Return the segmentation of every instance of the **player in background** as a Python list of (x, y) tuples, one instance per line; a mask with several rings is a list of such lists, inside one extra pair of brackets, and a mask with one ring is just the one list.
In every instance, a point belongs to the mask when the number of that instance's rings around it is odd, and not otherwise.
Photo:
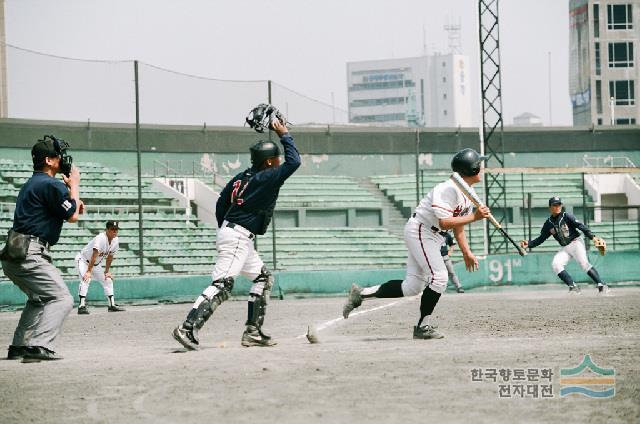
[(585, 236), (592, 240), (595, 236), (586, 225), (579, 221), (574, 215), (562, 210), (562, 202), (559, 196), (550, 197), (548, 204), (551, 215), (544, 223), (539, 236), (533, 240), (524, 240), (520, 242), (522, 247), (532, 249), (542, 244), (549, 236), (553, 236), (561, 247), (552, 260), (552, 268), (554, 272), (569, 288), (569, 293), (580, 293), (580, 289), (565, 268), (571, 258), (575, 259), (581, 267), (595, 283), (600, 294), (608, 294), (608, 286), (604, 284), (595, 268), (590, 264), (588, 260), (584, 241), (577, 230), (583, 232)]
[[(76, 267), (80, 280), (79, 287), (79, 304), (77, 313), (80, 315), (85, 314), (89, 314), (86, 304), (86, 298), (89, 288), (92, 279), (98, 280), (103, 286), (104, 293), (108, 300), (108, 312), (118, 312), (126, 310), (116, 305), (114, 297), (113, 277), (110, 271), (111, 265), (115, 255), (119, 248), (119, 243), (118, 236), (119, 226), (117, 221), (107, 221), (105, 230), (92, 239), (75, 257)], [(102, 263), (105, 258), (105, 266), (103, 270)]]
[[(441, 231), (453, 230), (464, 258), (466, 269), (471, 272), (478, 270), (478, 261), (470, 249), (466, 239), (464, 226), (472, 222), (487, 218), (490, 214), (489, 208), (484, 206), (473, 212), (473, 205), (450, 178), (434, 187), (420, 203), (405, 226), (404, 238), (408, 251), (406, 275), (404, 280), (390, 280), (383, 284), (365, 288), (353, 285), (343, 309), (343, 318), (348, 318), (350, 312), (361, 305), (363, 301), (373, 298), (393, 298), (418, 295), (422, 292), (419, 320), (413, 330), (413, 339), (431, 339), (444, 337), (429, 324), (428, 320), (446, 287), (448, 280), (448, 273), (440, 249), (444, 241)], [(481, 166), (486, 157), (469, 148), (460, 151), (454, 155), (451, 164), (453, 171), (458, 172), (470, 187), (482, 180)]]
[(444, 237), (444, 241), (441, 247), (441, 255), (443, 258), (448, 274), (448, 279), (452, 282), (456, 289), (457, 293), (464, 293), (464, 290), (456, 273), (454, 267), (453, 263), (450, 257), (456, 243), (453, 237), (449, 231), (442, 231), (441, 234)]
[(271, 127), (278, 135), (285, 152), (285, 163), (280, 165), (280, 151), (277, 145), (270, 141), (260, 141), (250, 148), (252, 167), (235, 176), (222, 191), (216, 205), (216, 215), (218, 223), (217, 241), (216, 246), (218, 255), (212, 274), (212, 282), (196, 300), (183, 323), (174, 329), (173, 337), (187, 349), (195, 350), (199, 348), (198, 332), (220, 304), (229, 298), (234, 284), (234, 278), (241, 274), (254, 281), (249, 294), (246, 328), (241, 339), (242, 346), (271, 346), (277, 344), (273, 339), (262, 331), (268, 301), (273, 283), (273, 276), (267, 269), (255, 249), (253, 243), (255, 236), (264, 234), (270, 222), (281, 187), (301, 164), (300, 157), (293, 140), (285, 125), (275, 118)]

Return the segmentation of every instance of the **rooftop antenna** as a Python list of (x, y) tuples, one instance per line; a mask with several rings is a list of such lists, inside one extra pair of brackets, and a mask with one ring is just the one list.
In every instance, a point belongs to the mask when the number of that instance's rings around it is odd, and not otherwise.
[(426, 33), (426, 29), (424, 25), (423, 26), (423, 55), (426, 56), (427, 56), (427, 46)]
[(444, 29), (448, 34), (448, 46), (450, 54), (462, 54), (461, 43), (461, 27), (460, 20), (458, 17), (458, 24), (449, 23), (444, 25)]

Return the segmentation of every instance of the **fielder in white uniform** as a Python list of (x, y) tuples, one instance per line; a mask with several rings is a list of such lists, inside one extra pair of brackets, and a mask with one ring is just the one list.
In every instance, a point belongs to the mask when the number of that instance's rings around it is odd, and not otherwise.
[[(404, 280), (392, 280), (380, 285), (364, 288), (353, 284), (343, 311), (343, 317), (347, 318), (352, 310), (360, 306), (363, 300), (374, 298), (390, 298), (419, 295), (422, 291), (419, 321), (413, 329), (413, 338), (418, 339), (443, 338), (428, 322), (428, 318), (432, 313), (442, 293), (447, 289), (448, 272), (440, 250), (445, 238), (439, 232), (452, 229), (462, 252), (467, 270), (472, 272), (478, 269), (478, 261), (470, 249), (465, 234), (464, 226), (472, 222), (487, 218), (491, 212), (486, 205), (472, 213), (474, 206), (449, 178), (434, 187), (420, 203), (405, 226), (404, 238), (408, 251), (406, 276)], [(486, 157), (482, 156), (472, 149), (464, 149), (454, 155), (451, 165), (453, 170), (459, 173), (470, 186), (481, 181), (481, 166)]]
[[(88, 243), (75, 258), (78, 275), (80, 279), (79, 288), (79, 297), (80, 303), (78, 309), (78, 314), (89, 314), (86, 304), (86, 297), (92, 279), (97, 280), (102, 284), (105, 295), (109, 301), (108, 312), (115, 312), (124, 311), (124, 309), (115, 304), (113, 282), (113, 277), (110, 271), (111, 264), (119, 247), (118, 238), (117, 236), (119, 228), (117, 221), (107, 221), (105, 231), (99, 234)], [(102, 263), (105, 259), (105, 267), (103, 270)]]

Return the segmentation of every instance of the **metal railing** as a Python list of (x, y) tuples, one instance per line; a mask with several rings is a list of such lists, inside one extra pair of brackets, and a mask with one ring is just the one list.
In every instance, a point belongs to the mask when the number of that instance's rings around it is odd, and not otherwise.
[(624, 156), (614, 156), (610, 155), (606, 156), (591, 156), (585, 155), (583, 158), (583, 162), (585, 166), (590, 167), (622, 167), (635, 168), (636, 166), (628, 157)]

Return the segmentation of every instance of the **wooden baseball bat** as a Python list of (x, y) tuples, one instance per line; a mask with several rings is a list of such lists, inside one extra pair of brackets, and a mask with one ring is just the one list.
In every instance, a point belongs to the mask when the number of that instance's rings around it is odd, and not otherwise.
[[(483, 207), (483, 203), (477, 194), (456, 171), (450, 177), (453, 182), (477, 208)], [(500, 223), (496, 220), (494, 216), (490, 214), (487, 218), (495, 228), (497, 228), (506, 239), (508, 239), (517, 250), (520, 256), (526, 256), (526, 251), (521, 246), (514, 241), (502, 227)]]

